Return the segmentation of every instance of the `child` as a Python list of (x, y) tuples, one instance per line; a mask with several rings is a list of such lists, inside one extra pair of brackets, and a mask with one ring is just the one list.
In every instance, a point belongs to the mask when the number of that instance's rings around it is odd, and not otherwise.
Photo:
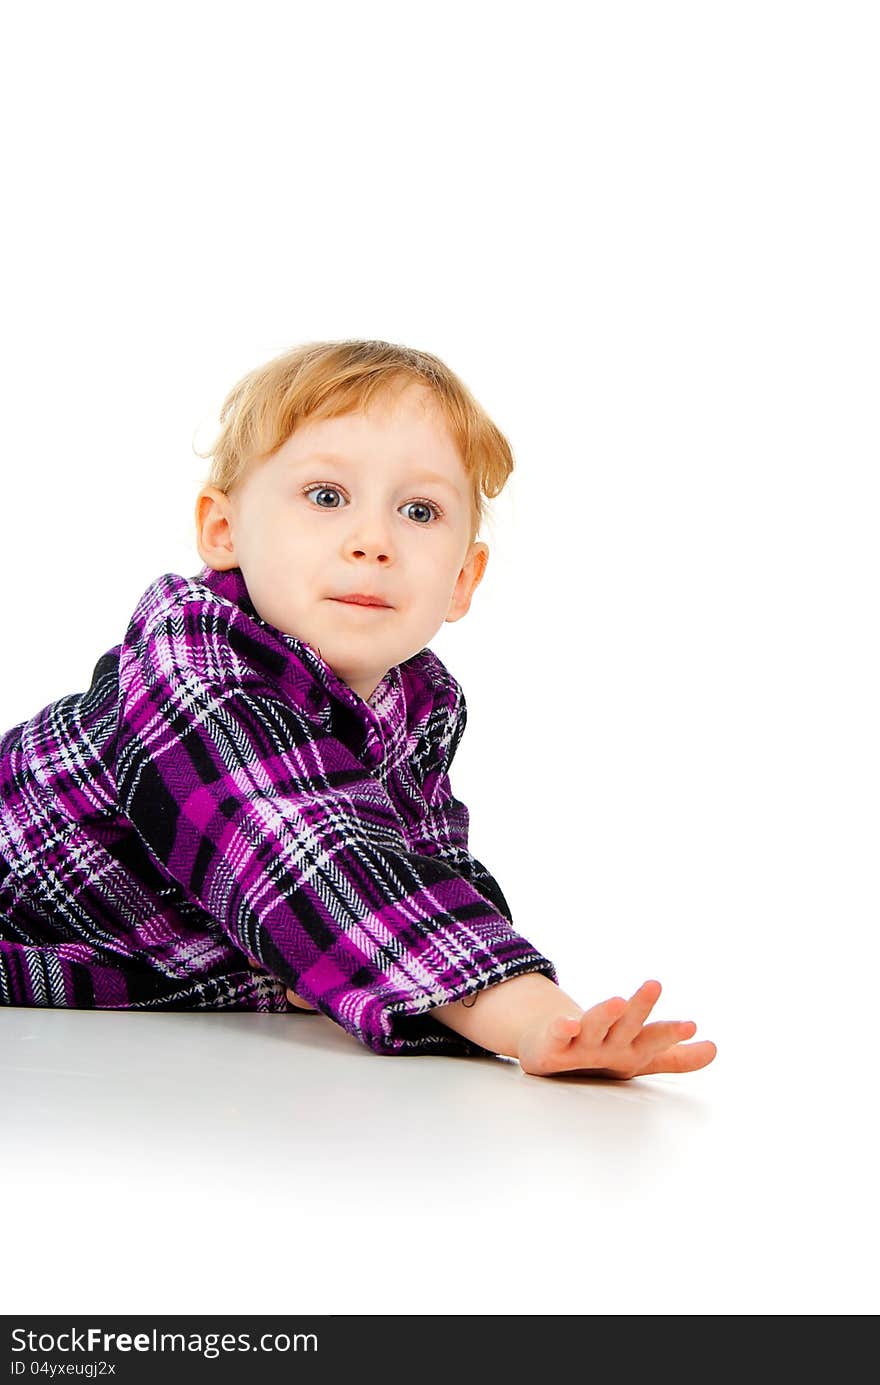
[(449, 770), (467, 721), (463, 690), (427, 644), (443, 622), (463, 618), (486, 568), (488, 547), (477, 539), (487, 498), (498, 495), (514, 464), (508, 443), (458, 378), (435, 356), (373, 340), (303, 345), (248, 373), (225, 398), (210, 477), (196, 500), (197, 549), (204, 565), (196, 577), (161, 575), (141, 595), (121, 643), (98, 659), (88, 691), (63, 697), (0, 738), (0, 1002), (15, 1005), (113, 1009), (317, 1011), (378, 1054), (502, 1054), (537, 1076), (576, 1070), (614, 1077), (695, 1070), (713, 1061), (713, 1043), (683, 1044), (696, 1031), (692, 1022), (645, 1023), (661, 988), (649, 980), (627, 1001), (617, 996), (586, 1011), (560, 989), (554, 965), (516, 930), (499, 884), (468, 850), (468, 809), (452, 795)]

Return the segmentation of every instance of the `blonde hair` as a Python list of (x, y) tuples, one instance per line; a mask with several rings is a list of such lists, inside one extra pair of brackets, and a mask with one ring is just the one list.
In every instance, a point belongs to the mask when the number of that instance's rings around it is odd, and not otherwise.
[(383, 341), (351, 340), (306, 343), (283, 353), (245, 374), (227, 394), (220, 411), (221, 430), (211, 450), (195, 455), (213, 458), (206, 482), (227, 493), (255, 462), (272, 454), (304, 419), (330, 418), (366, 408), (376, 395), (413, 380), (431, 389), (459, 451), (471, 484), (471, 543), (476, 538), (487, 516), (486, 502), (499, 494), (515, 466), (510, 444), (462, 382), (436, 355)]

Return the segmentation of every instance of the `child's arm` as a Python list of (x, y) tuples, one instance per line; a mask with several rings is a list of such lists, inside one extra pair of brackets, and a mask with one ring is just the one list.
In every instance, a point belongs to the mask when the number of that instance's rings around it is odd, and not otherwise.
[[(685, 1045), (680, 1041), (692, 1037), (696, 1027), (691, 1021), (654, 1023), (645, 1027), (645, 1021), (661, 992), (660, 982), (647, 981), (628, 1002), (618, 996), (586, 1011), (546, 975), (535, 972), (489, 984), (469, 997), (433, 1008), (434, 1017), (463, 1037), (494, 1053), (518, 1058), (524, 1070), (536, 1076), (566, 1071), (590, 1072), (596, 1076), (625, 1078), (652, 1073), (693, 1071), (710, 1063), (716, 1055), (715, 1045), (709, 1041)], [(509, 920), (513, 917), (497, 882), (468, 847), (469, 811), (453, 794), (448, 772), (443, 774), (430, 815), (430, 837), (440, 845), (442, 855)]]
[[(577, 1072), (597, 1077), (621, 1079), (664, 1072), (692, 1072), (710, 1064), (718, 1049), (712, 1041), (684, 1044), (697, 1028), (691, 1020), (644, 1024), (660, 993), (660, 982), (649, 980), (627, 1001), (617, 996), (585, 1012), (545, 975), (529, 973), (478, 991), (473, 1005), (459, 1001), (433, 1009), (434, 1016), (464, 1037), (495, 1053), (518, 1058), (522, 1069), (531, 1075), (551, 1076), (561, 1072)], [(304, 1009), (301, 998), (287, 989), (288, 1000)]]
[(562, 1072), (582, 1072), (596, 1076), (622, 1079), (662, 1072), (690, 1072), (706, 1066), (716, 1056), (716, 1046), (711, 1041), (683, 1044), (697, 1029), (692, 1021), (645, 1022), (661, 992), (660, 982), (647, 980), (628, 1001), (616, 996), (585, 1011), (543, 974), (530, 974), (506, 980), (476, 993), (473, 1005), (459, 1001), (434, 1009), (435, 1017), (467, 1038), (496, 1053), (517, 1058), (526, 1073), (544, 1076)]

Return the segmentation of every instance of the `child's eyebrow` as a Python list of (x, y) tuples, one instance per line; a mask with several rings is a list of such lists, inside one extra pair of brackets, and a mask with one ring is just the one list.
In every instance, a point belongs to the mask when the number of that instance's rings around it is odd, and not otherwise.
[[(315, 452), (294, 462), (293, 466), (298, 469), (304, 468), (316, 462), (323, 462), (353, 468), (357, 465), (349, 458), (342, 454), (337, 454), (330, 452)], [(451, 480), (439, 474), (429, 471), (420, 471), (413, 474), (411, 478), (413, 482), (423, 482), (444, 487), (457, 498), (461, 498), (460, 491)]]

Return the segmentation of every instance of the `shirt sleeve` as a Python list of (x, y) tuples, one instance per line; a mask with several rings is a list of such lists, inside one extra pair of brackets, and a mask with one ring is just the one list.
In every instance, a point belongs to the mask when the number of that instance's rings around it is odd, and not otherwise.
[(191, 600), (155, 620), (124, 646), (120, 662), (119, 717), (115, 768), (120, 806), (162, 872), (223, 927), (230, 940), (371, 1050), (384, 1054), (423, 1052), (481, 1054), (486, 1051), (431, 1017), (430, 1010), (500, 981), (530, 972), (542, 972), (559, 984), (553, 964), (514, 929), (500, 889), (461, 844), (455, 828), (444, 828), (434, 855), (409, 841), (387, 791), (344, 742), (282, 695), (270, 679), (231, 656), (215, 609)]
[(496, 911), (512, 924), (512, 912), (498, 882), (483, 863), (469, 849), (470, 814), (467, 805), (453, 795), (449, 774), (444, 772), (438, 781), (433, 802), (420, 828), (418, 843), (419, 848), (431, 854), (435, 853), (446, 862), (492, 905)]

